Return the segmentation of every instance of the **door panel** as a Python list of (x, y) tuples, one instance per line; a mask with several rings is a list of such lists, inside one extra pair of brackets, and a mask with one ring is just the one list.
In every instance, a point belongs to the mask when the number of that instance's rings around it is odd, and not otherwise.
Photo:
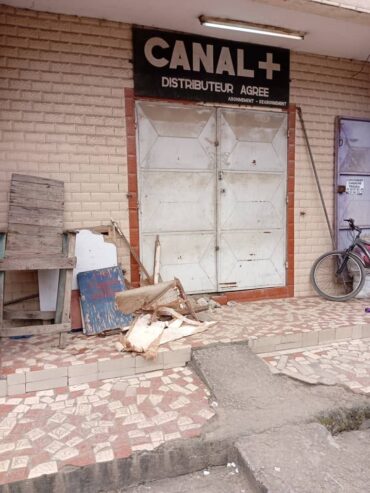
[(286, 115), (281, 113), (264, 113), (248, 110), (220, 110), (220, 146), (219, 203), (219, 243), (220, 247), (218, 262), (219, 289), (223, 290), (281, 286), (285, 285), (286, 235), (286, 174), (287, 152), (287, 122)]
[(142, 261), (150, 272), (153, 266), (155, 236), (160, 235), (161, 249), (161, 275), (164, 280), (180, 278), (187, 292), (195, 293), (280, 286), (285, 285), (286, 230), (286, 192), (287, 126), (286, 115), (282, 113), (235, 109), (218, 109), (162, 103), (140, 102), (137, 106), (140, 209), (140, 244)]
[[(364, 235), (370, 236), (370, 121), (340, 118), (338, 122), (337, 131), (338, 132), (337, 139), (338, 144), (337, 155), (337, 185), (344, 187), (337, 194), (337, 201), (336, 205), (337, 239), (338, 248), (345, 248), (351, 243), (351, 236), (349, 232), (348, 224), (343, 221), (348, 218), (354, 218), (356, 223), (364, 229)], [(352, 186), (357, 183), (358, 185)]]
[(215, 204), (216, 170), (215, 160), (216, 114), (215, 109), (141, 102), (137, 104), (139, 170), (140, 178), (140, 236), (142, 261), (150, 272), (153, 266), (155, 236), (160, 234), (161, 250), (161, 277), (166, 280), (176, 277), (180, 278), (187, 292), (200, 292), (213, 291), (217, 289), (215, 252), (216, 248), (216, 219)]

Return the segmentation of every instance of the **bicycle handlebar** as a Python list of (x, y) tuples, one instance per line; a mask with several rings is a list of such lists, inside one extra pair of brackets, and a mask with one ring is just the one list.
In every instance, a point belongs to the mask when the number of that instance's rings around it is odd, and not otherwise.
[(348, 218), (350, 219), (344, 219), (344, 221), (349, 223), (349, 226), (351, 230), (354, 230), (361, 234), (362, 230), (360, 227), (356, 226), (353, 218)]

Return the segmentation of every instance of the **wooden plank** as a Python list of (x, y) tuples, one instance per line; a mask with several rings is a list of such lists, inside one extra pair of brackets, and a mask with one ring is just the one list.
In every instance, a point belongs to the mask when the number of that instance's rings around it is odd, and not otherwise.
[(53, 256), (42, 256), (38, 257), (34, 256), (29, 258), (25, 257), (21, 258), (5, 258), (4, 260), (0, 260), (0, 271), (23, 270), (40, 270), (63, 269), (73, 269), (76, 264), (76, 258), (74, 257), (69, 258), (65, 257)]
[(45, 237), (9, 233), (8, 235), (6, 248), (7, 252), (7, 258), (15, 255), (19, 255), (19, 252), (30, 252), (52, 254), (62, 254), (62, 234), (57, 234), (53, 236), (43, 236)]
[(14, 191), (17, 193), (21, 193), (27, 195), (31, 193), (32, 194), (36, 191), (40, 193), (40, 197), (44, 196), (44, 194), (50, 196), (52, 193), (54, 197), (59, 199), (63, 199), (64, 193), (64, 187), (59, 187), (51, 186), (44, 184), (37, 184), (22, 182), (16, 182), (12, 181), (10, 185), (10, 192)]
[(26, 175), (15, 173), (13, 173), (11, 179), (13, 181), (31, 183), (41, 184), (44, 185), (60, 187), (64, 187), (64, 182), (62, 181), (48, 178), (44, 178), (37, 176)]
[(159, 235), (156, 236), (155, 245), (154, 261), (153, 276), (153, 284), (157, 284), (160, 280), (160, 251), (161, 247), (160, 244)]
[(63, 229), (59, 226), (41, 226), (25, 224), (14, 224), (10, 223), (8, 229), (8, 233), (11, 233), (25, 235), (30, 235), (34, 237), (38, 236), (43, 237), (50, 235), (51, 236), (59, 234), (63, 234)]
[(14, 310), (4, 310), (4, 320), (53, 320), (55, 317), (55, 311), (29, 311), (31, 310), (25, 311), (21, 311), (12, 309)]
[(71, 327), (71, 323), (64, 323), (62, 324), (55, 324), (41, 325), (18, 327), (0, 328), (0, 337), (7, 337), (27, 335), (44, 335), (57, 334), (62, 332), (66, 332), (70, 331)]
[[(64, 270), (60, 272), (60, 277), (63, 271), (64, 275), (63, 279), (64, 289), (63, 298), (61, 303), (61, 310), (60, 315), (62, 323), (70, 322), (71, 299), (72, 289), (72, 284), (73, 270)], [(64, 240), (63, 245), (64, 251), (66, 251), (67, 255), (70, 256), (74, 255), (75, 251), (76, 235), (73, 233), (69, 233), (64, 235), (66, 239)], [(64, 348), (66, 344), (66, 335), (60, 332), (59, 347)]]
[[(66, 270), (61, 269), (59, 272), (58, 290), (57, 294), (56, 311), (54, 322), (57, 323), (61, 323), (62, 319), (62, 315), (64, 303), (65, 288), (66, 276)], [(62, 248), (63, 254), (66, 254), (68, 247), (68, 235), (64, 233), (62, 241)]]
[(117, 222), (111, 218), (111, 222), (113, 226), (116, 230), (120, 237), (124, 240), (126, 244), (129, 249), (132, 256), (139, 266), (142, 272), (143, 272), (147, 279), (150, 284), (154, 284), (153, 283), (152, 279), (145, 267), (140, 260), (140, 259), (136, 252), (133, 248), (121, 229)]
[[(0, 271), (0, 326), (2, 325), (3, 319), (4, 296), (5, 274), (5, 273)], [(0, 259), (3, 259), (5, 254), (6, 234), (0, 234)]]
[(30, 204), (30, 200), (32, 200), (32, 207), (43, 209), (51, 210), (55, 210), (62, 211), (64, 204), (64, 200), (46, 200), (43, 198), (36, 198), (21, 194), (18, 193), (10, 195), (9, 204), (13, 206), (29, 207)]
[(59, 189), (42, 187), (37, 187), (33, 186), (31, 189), (24, 184), (11, 184), (10, 189), (10, 197), (14, 197), (16, 194), (20, 194), (21, 196), (28, 197), (36, 200), (41, 198), (48, 201), (52, 202), (59, 201), (64, 201), (64, 191)]
[[(61, 323), (66, 322), (70, 320), (71, 295), (72, 289), (72, 284), (73, 270), (67, 270), (66, 274), (64, 299), (62, 312), (62, 316)], [(74, 255), (75, 251), (76, 235), (72, 233), (67, 235), (67, 254), (69, 258)]]
[(51, 226), (49, 225), (59, 226), (62, 230), (63, 226), (63, 211), (54, 211), (50, 210), (33, 208), (29, 207), (28, 208), (19, 206), (13, 206), (9, 209), (8, 220), (8, 224), (13, 223), (34, 225), (39, 226)]
[(38, 298), (39, 294), (37, 293), (33, 294), (24, 296), (4, 302), (4, 306), (7, 306), (15, 304), (33, 299)]

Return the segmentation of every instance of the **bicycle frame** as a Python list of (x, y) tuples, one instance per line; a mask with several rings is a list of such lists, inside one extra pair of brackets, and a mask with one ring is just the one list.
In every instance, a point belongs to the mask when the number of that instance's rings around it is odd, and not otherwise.
[(369, 244), (360, 238), (361, 233), (358, 233), (355, 238), (351, 245), (346, 249), (346, 253), (352, 252), (352, 253), (358, 257), (362, 264), (366, 267), (366, 265), (362, 258), (354, 252), (352, 251), (357, 247), (358, 247), (368, 260), (370, 264), (370, 253), (365, 246)]

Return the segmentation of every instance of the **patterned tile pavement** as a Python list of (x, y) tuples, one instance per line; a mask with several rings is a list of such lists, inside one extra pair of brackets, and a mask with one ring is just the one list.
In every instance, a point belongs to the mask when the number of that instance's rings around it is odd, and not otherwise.
[[(211, 318), (218, 321), (218, 324), (207, 331), (164, 346), (164, 350), (189, 346), (200, 347), (219, 342), (225, 343), (283, 334), (292, 334), (339, 327), (370, 324), (370, 314), (365, 314), (366, 300), (353, 300), (340, 304), (327, 301), (317, 297), (310, 298), (295, 298), (244, 303), (236, 303), (213, 310), (210, 314)], [(118, 336), (113, 335), (105, 337), (92, 336), (88, 337), (79, 333), (68, 336), (68, 343), (65, 350), (58, 349), (58, 336), (35, 336), (29, 339), (4, 339), (0, 345), (1, 376), (17, 372), (35, 371), (84, 363), (92, 363), (106, 359), (122, 358), (115, 348)]]
[(170, 370), (159, 371), (136, 377), (113, 379), (76, 386), (36, 392), (10, 398), (0, 398), (0, 484), (6, 483), (56, 472), (67, 464), (77, 466), (127, 457), (134, 451), (151, 450), (167, 441), (199, 435), (202, 427), (215, 413), (208, 405), (209, 392), (196, 375), (188, 368), (178, 368)]
[(357, 393), (361, 393), (370, 395), (370, 339), (362, 339), (360, 340), (351, 340), (339, 342), (335, 342), (324, 346), (320, 346), (298, 350), (282, 351), (266, 355), (259, 355), (263, 361), (269, 365), (273, 373), (281, 373), (310, 384), (317, 384), (332, 385), (337, 384), (342, 385)]

